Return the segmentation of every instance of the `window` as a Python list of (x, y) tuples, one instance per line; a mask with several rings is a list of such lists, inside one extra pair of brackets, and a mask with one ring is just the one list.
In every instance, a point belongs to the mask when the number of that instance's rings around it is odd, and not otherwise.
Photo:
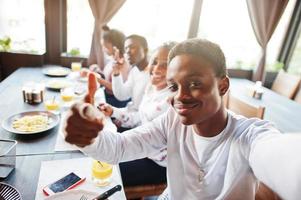
[(123, 32), (127, 35), (134, 34), (138, 34), (143, 36), (148, 40), (149, 47), (151, 51), (164, 42), (169, 41), (181, 41), (186, 39), (188, 32), (191, 14), (192, 10), (193, 0), (179, 1), (181, 0), (150, 0), (127, 0), (109, 23), (110, 28), (118, 29)]
[[(227, 62), (227, 66), (230, 68), (244, 68), (248, 69), (256, 67), (259, 61), (261, 54), (261, 48), (256, 39), (250, 20), (246, 1), (236, 0), (229, 1), (215, 0), (204, 0), (202, 8), (199, 29), (198, 36), (213, 41), (220, 45), (225, 54)], [(289, 19), (295, 1), (290, 1), (283, 16), (270, 41), (267, 51), (267, 63), (275, 63), (280, 47)]]
[(284, 66), (276, 62), (277, 60), (278, 55), (281, 48), (282, 42), (286, 33), (286, 31), (288, 27), (290, 18), (293, 11), (296, 0), (290, 0), (275, 30), (268, 44), (267, 53), (267, 65), (266, 67), (268, 71), (277, 71)]
[(291, 73), (301, 75), (301, 35), (300, 35), (295, 48), (290, 62), (289, 65), (288, 71)]
[(45, 53), (45, 24), (44, 1), (42, 0), (1, 0), (0, 3), (0, 39), (8, 37), (11, 39), (11, 48), (8, 50), (17, 51), (37, 53)]
[(256, 65), (260, 52), (260, 48), (256, 40), (250, 21), (248, 13), (247, 6), (245, 1), (237, 0), (228, 1), (216, 0), (204, 0), (202, 8), (199, 29), (199, 34), (198, 34), (201, 38), (205, 38), (216, 43), (220, 45), (225, 54), (228, 68), (233, 68), (248, 67), (251, 65)]
[(67, 3), (67, 52), (73, 52), (78, 53), (83, 56), (88, 56), (90, 52), (90, 49), (92, 41), (92, 37), (94, 26), (94, 18), (91, 9), (87, 0), (68, 0)]

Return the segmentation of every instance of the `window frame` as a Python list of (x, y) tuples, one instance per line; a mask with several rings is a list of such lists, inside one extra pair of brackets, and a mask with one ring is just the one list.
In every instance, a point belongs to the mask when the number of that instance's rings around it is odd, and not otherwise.
[(295, 4), (293, 12), (290, 20), (289, 25), (280, 49), (278, 57), (278, 61), (284, 63), (284, 70), (287, 71), (289, 67), (289, 64), (291, 60), (293, 54), (299, 37), (301, 37), (301, 1), (297, 0)]
[[(44, 58), (45, 58), (45, 64), (61, 64), (62, 57), (63, 58), (69, 57), (68, 58), (71, 62), (73, 58), (77, 59), (77, 57), (69, 56), (65, 56), (67, 49), (67, 0), (60, 0), (56, 1), (50, 0), (44, 0), (45, 16), (45, 34), (46, 50)], [(301, 1), (296, 1), (292, 16), (290, 20), (288, 28), (284, 39), (281, 46), (278, 58), (279, 61), (285, 63), (285, 69), (287, 69), (298, 39), (301, 33)], [(189, 28), (187, 38), (192, 38), (197, 36), (197, 32), (199, 25), (199, 23), (203, 0), (194, 0), (194, 4), (191, 11), (191, 16), (189, 24)], [(56, 31), (50, 31), (52, 30), (58, 30)]]

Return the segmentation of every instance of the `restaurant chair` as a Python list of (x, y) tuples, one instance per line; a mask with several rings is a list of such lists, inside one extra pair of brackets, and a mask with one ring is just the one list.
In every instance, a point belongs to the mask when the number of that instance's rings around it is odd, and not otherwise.
[(294, 101), (295, 101), (301, 104), (301, 86), (297, 93), (295, 97), (294, 96)]
[[(238, 114), (248, 117), (256, 117), (262, 119), (263, 119), (264, 115), (265, 108), (260, 106), (258, 107), (252, 105), (240, 100), (232, 95), (228, 92), (227, 93), (224, 97), (224, 102), (227, 106), (228, 109)], [(258, 189), (256, 192), (255, 200), (281, 200), (281, 198), (274, 192), (271, 189), (261, 182), (260, 181)]]
[(293, 99), (293, 98), (296, 93), (298, 88), (301, 81), (301, 77), (295, 75), (289, 74), (286, 72), (282, 70), (278, 73), (278, 74), (273, 84), (271, 89), (276, 92), (291, 99)]
[(157, 196), (163, 193), (167, 185), (162, 183), (163, 184), (149, 185), (133, 186), (124, 188), (125, 194), (127, 199), (131, 200), (136, 199), (142, 200), (145, 198), (143, 197), (152, 196)]
[(237, 98), (230, 94), (228, 94), (227, 106), (226, 107), (230, 110), (237, 114), (239, 114), (249, 118), (253, 117), (257, 117), (258, 118), (263, 119), (264, 114), (265, 110), (265, 107), (259, 106), (257, 107), (241, 100)]

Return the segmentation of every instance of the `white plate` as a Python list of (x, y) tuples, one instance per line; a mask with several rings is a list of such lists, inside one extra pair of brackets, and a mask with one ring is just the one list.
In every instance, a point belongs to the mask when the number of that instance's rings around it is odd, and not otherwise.
[(72, 190), (67, 191), (55, 194), (48, 197), (44, 200), (78, 200), (84, 195), (86, 196), (88, 200), (90, 200), (94, 198), (100, 194), (93, 192), (85, 190), (76, 190), (72, 189)]
[[(13, 115), (5, 119), (2, 123), (2, 127), (6, 130), (13, 133), (20, 134), (28, 135), (33, 134), (40, 133), (51, 129), (55, 127), (59, 122), (59, 116), (54, 114), (50, 112), (44, 111), (31, 111), (27, 112), (24, 112), (16, 114)], [(32, 115), (44, 115), (48, 116), (49, 121), (50, 121), (46, 129), (35, 131), (30, 132), (20, 131), (12, 127), (12, 124), (15, 120), (25, 116), (30, 116)]]
[(69, 68), (61, 67), (47, 67), (42, 70), (43, 74), (48, 75), (46, 76), (60, 77), (64, 77), (68, 75), (71, 71)]
[(51, 80), (46, 83), (46, 87), (53, 90), (59, 90), (63, 88), (72, 86), (72, 83), (70, 81), (57, 79), (52, 79), (54, 80)]
[(80, 77), (79, 76), (78, 81), (83, 82), (88, 82), (88, 77)]

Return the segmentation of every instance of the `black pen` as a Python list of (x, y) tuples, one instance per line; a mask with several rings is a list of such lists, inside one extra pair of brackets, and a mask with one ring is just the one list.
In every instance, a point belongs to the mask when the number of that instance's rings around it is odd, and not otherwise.
[(116, 186), (107, 191), (96, 197), (91, 200), (104, 200), (106, 199), (115, 193), (115, 192), (120, 191), (121, 191), (121, 185), (116, 185)]

